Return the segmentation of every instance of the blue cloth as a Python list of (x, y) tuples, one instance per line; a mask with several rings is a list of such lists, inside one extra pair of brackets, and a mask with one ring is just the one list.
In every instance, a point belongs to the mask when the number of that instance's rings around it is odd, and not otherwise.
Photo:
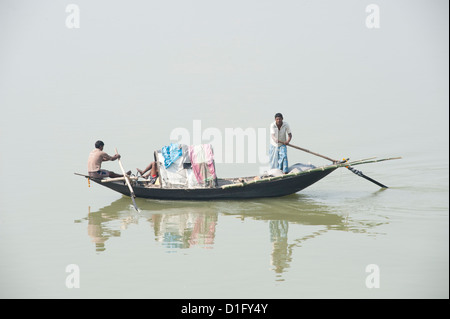
[(274, 168), (279, 169), (283, 171), (283, 173), (288, 173), (288, 166), (287, 149), (286, 145), (282, 145), (277, 147), (272, 145), (270, 145), (269, 153), (270, 163), (270, 168), (272, 169)]
[(162, 148), (162, 153), (164, 160), (164, 164), (165, 168), (167, 168), (181, 156), (182, 156), (182, 150), (177, 143), (171, 143), (171, 144)]

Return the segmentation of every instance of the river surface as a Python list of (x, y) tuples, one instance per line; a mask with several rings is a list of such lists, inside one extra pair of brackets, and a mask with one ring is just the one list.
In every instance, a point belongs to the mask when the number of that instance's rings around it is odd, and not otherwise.
[[(269, 1), (243, 5), (237, 1), (188, 6), (181, 2), (169, 8), (167, 4), (134, 1), (128, 6), (114, 2), (77, 1), (81, 14), (81, 28), (71, 30), (66, 24), (66, 7), (50, 1), (34, 2), (2, 1), (0, 28), (0, 90), (0, 175), (0, 298), (442, 298), (449, 298), (448, 2), (443, 1), (431, 6), (425, 1), (381, 3), (381, 28), (374, 30), (365, 26), (366, 8), (351, 1), (333, 2), (287, 1), (284, 7)], [(102, 139), (109, 154), (117, 147), (126, 170), (145, 167), (153, 157), (153, 151), (175, 140), (177, 131), (192, 143), (215, 142), (217, 154), (224, 155), (216, 165), (218, 177), (254, 176), (265, 170), (264, 158), (269, 144), (268, 127), (277, 111), (283, 113), (294, 134), (292, 143), (333, 158), (403, 157), (402, 159), (358, 166), (363, 173), (390, 187), (384, 190), (342, 167), (302, 192), (281, 198), (198, 202), (136, 199), (140, 212), (135, 212), (130, 199), (74, 174), (86, 172), (87, 157), (97, 139)], [(289, 163), (329, 164), (326, 160), (289, 148)], [(250, 129), (244, 146), (227, 142), (229, 129)], [(102, 168), (120, 172), (118, 162), (107, 162)]]
[[(364, 173), (392, 186), (385, 191), (342, 168), (303, 192), (282, 198), (233, 201), (187, 202), (136, 199), (140, 212), (135, 211), (129, 198), (92, 184), (66, 170), (65, 187), (50, 175), (40, 182), (26, 180), (13, 183), (14, 189), (3, 187), (2, 199), (0, 245), (2, 256), (1, 263), (1, 297), (52, 298), (395, 298), (439, 298), (448, 296), (448, 178), (447, 162), (406, 158), (394, 163), (377, 164)], [(68, 289), (66, 267), (73, 264), (79, 267), (79, 288)], [(372, 271), (366, 272), (368, 265), (376, 265), (379, 271), (378, 288), (369, 288), (365, 282)]]

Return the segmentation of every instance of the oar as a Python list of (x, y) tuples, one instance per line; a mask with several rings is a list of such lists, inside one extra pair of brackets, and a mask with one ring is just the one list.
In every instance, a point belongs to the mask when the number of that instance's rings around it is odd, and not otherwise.
[[(348, 169), (355, 174), (368, 180), (383, 188), (388, 188), (388, 187), (363, 174), (361, 171), (357, 170), (350, 166), (346, 166), (347, 170)], [(339, 161), (335, 160), (325, 156), (308, 150), (291, 144), (286, 144), (289, 146), (303, 151), (309, 153), (323, 158), (331, 161), (334, 163), (339, 163)]]
[(325, 156), (311, 151), (297, 146), (290, 144), (286, 144), (289, 146), (303, 151), (309, 153), (323, 158), (333, 162), (334, 163), (340, 162), (338, 161), (337, 161)]
[[(124, 177), (128, 187), (130, 191), (130, 196), (132, 200), (134, 207), (137, 210), (135, 211), (139, 211), (135, 201), (135, 196), (134, 191), (132, 187), (129, 179), (125, 172), (125, 171), (122, 164), (120, 160), (120, 158), (118, 158), (118, 162)], [(118, 153), (117, 148), (115, 148), (115, 151), (117, 155)]]
[(348, 169), (352, 172), (359, 176), (364, 178), (370, 181), (383, 188), (388, 188), (388, 187), (380, 183), (365, 175), (360, 171), (350, 166), (347, 166)]

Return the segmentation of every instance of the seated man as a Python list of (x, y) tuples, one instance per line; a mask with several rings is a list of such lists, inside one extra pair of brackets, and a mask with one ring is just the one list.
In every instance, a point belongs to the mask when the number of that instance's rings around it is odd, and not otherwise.
[(138, 168), (137, 167), (137, 171), (141, 174), (142, 177), (147, 178), (148, 178), (151, 183), (153, 184), (155, 183), (158, 176), (157, 167), (155, 160), (154, 162), (151, 162), (143, 171)]
[[(88, 176), (95, 178), (102, 178), (109, 177), (113, 178), (118, 177), (123, 177), (123, 175), (117, 174), (111, 171), (101, 169), (101, 165), (103, 161), (113, 161), (120, 158), (119, 154), (112, 156), (108, 155), (107, 153), (103, 151), (104, 143), (101, 141), (97, 141), (95, 144), (95, 149), (89, 154), (88, 163)], [(126, 175), (130, 175), (132, 171), (128, 171)]]

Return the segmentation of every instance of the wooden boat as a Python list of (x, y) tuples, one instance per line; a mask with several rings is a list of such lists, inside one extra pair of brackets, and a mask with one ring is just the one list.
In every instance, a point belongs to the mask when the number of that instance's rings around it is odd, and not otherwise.
[[(240, 178), (229, 178), (217, 179), (217, 187), (205, 188), (164, 188), (159, 185), (150, 184), (148, 181), (140, 177), (131, 177), (129, 178), (136, 197), (141, 198), (167, 200), (207, 200), (230, 199), (242, 199), (272, 197), (278, 197), (292, 194), (300, 191), (308, 187), (317, 182), (331, 173), (339, 167), (348, 167), (362, 164), (378, 162), (393, 159), (393, 158), (374, 160), (372, 158), (351, 162), (347, 161), (319, 167), (316, 167), (302, 171), (298, 171), (283, 175), (274, 177), (273, 176), (261, 177), (256, 176)], [(93, 178), (83, 174), (74, 173), (77, 175), (83, 176), (100, 185), (104, 186), (127, 196), (131, 194), (129, 186), (125, 182), (125, 178), (113, 178), (101, 179)]]

